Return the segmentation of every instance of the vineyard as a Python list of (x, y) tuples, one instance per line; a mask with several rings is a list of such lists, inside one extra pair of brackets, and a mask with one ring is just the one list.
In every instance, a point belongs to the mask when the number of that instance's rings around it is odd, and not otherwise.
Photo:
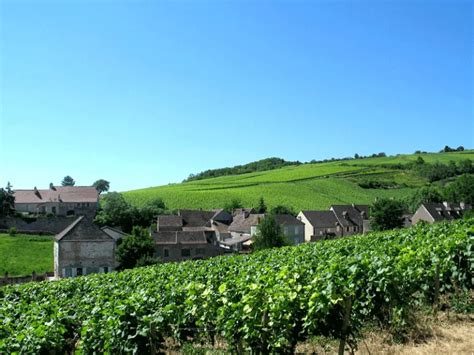
[[(307, 209), (327, 209), (332, 204), (348, 204), (352, 203), (369, 204), (377, 197), (391, 197), (402, 198), (411, 195), (415, 189), (426, 184), (427, 180), (407, 171), (391, 168), (391, 166), (413, 162), (420, 156), (427, 162), (441, 162), (446, 163), (451, 160), (455, 162), (465, 159), (474, 160), (474, 150), (450, 153), (436, 153), (362, 159), (343, 162), (332, 162), (283, 167), (279, 169), (236, 175), (224, 176), (178, 184), (173, 184), (124, 192), (124, 196), (130, 203), (139, 206), (157, 197), (163, 199), (169, 209), (187, 208), (208, 209), (221, 208), (233, 199), (239, 199), (245, 207), (256, 206), (261, 196), (270, 208), (279, 205), (285, 205), (293, 208), (297, 211)], [(377, 181), (400, 185), (395, 189), (364, 189), (357, 183), (368, 178)]]
[(375, 320), (387, 326), (403, 322), (413, 304), (430, 304), (435, 301), (438, 293), (453, 293), (456, 289), (473, 289), (474, 245), (474, 219), (454, 223), (415, 227), (408, 229), (269, 250), (245, 256), (225, 256), (207, 260), (165, 264), (118, 273), (95, 275), (46, 283), (38, 283), (0, 289), (0, 353), (35, 353), (76, 351), (80, 353), (102, 352), (107, 353), (157, 353), (171, 339), (178, 344), (188, 341), (212, 343), (216, 338), (225, 339), (229, 349), (245, 350), (250, 348), (257, 352), (292, 351), (296, 343), (317, 335), (339, 337), (355, 335), (366, 322)]

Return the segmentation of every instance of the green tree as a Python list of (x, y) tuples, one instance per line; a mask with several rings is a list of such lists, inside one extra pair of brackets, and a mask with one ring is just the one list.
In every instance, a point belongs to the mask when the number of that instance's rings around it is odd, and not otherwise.
[(100, 180), (95, 181), (92, 186), (96, 188), (96, 189), (99, 193), (100, 194), (109, 190), (110, 186), (110, 182), (106, 180), (102, 179), (98, 179)]
[(288, 243), (282, 231), (281, 227), (277, 223), (275, 217), (271, 214), (262, 220), (258, 226), (256, 234), (253, 237), (253, 241), (252, 246), (253, 250), (260, 250), (270, 248), (283, 246), (288, 245)]
[(464, 174), (459, 177), (453, 182), (447, 185), (444, 192), (446, 199), (450, 202), (464, 202), (470, 204), (474, 204), (474, 176), (469, 174)]
[(147, 229), (136, 226), (132, 229), (131, 235), (124, 237), (117, 248), (117, 260), (119, 263), (119, 269), (129, 269), (138, 266), (142, 266), (151, 264), (157, 261), (154, 257), (155, 252), (153, 239)]
[(294, 210), (290, 207), (282, 205), (278, 205), (274, 207), (273, 207), (270, 212), (273, 214), (289, 214), (295, 216), (296, 214)]
[(230, 213), (234, 212), (232, 211), (239, 208), (243, 208), (243, 205), (240, 199), (236, 198), (233, 198), (232, 200), (224, 205), (224, 210), (225, 210)]
[(376, 231), (388, 230), (396, 228), (399, 228), (403, 226), (403, 217), (404, 207), (402, 202), (396, 200), (388, 199), (379, 199), (371, 206), (370, 217), (370, 221), (372, 229)]
[(267, 207), (264, 201), (263, 197), (260, 197), (258, 205), (255, 209), (257, 213), (262, 213), (260, 214), (266, 213), (267, 209)]
[(63, 178), (62, 183), (61, 181), (62, 186), (73, 186), (75, 185), (75, 181), (72, 177), (68, 175)]
[(415, 161), (415, 165), (421, 165), (425, 164), (425, 160), (420, 156), (419, 155)]
[(411, 212), (415, 212), (419, 208), (421, 204), (426, 203), (433, 202), (438, 203), (443, 201), (443, 196), (440, 190), (434, 186), (425, 186), (418, 189), (408, 200), (408, 206)]
[(0, 217), (8, 216), (9, 215), (13, 215), (15, 211), (15, 200), (14, 193), (12, 189), (12, 185), (8, 182), (6, 187), (4, 188), (0, 188)]

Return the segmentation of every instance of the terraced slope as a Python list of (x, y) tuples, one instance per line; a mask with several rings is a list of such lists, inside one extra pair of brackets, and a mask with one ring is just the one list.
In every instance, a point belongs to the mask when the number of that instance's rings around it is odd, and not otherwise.
[[(308, 209), (327, 209), (331, 204), (344, 203), (370, 203), (377, 197), (392, 197), (402, 198), (408, 196), (417, 188), (427, 183), (427, 181), (409, 171), (392, 168), (388, 165), (404, 164), (415, 160), (419, 155), (427, 162), (438, 162), (447, 163), (451, 160), (456, 162), (463, 159), (470, 159), (474, 161), (474, 150), (469, 151), (448, 153), (435, 153), (415, 155), (400, 155), (391, 157), (362, 159), (339, 162), (321, 163), (287, 167), (275, 170), (238, 175), (220, 177), (178, 184), (173, 184), (125, 192), (124, 196), (133, 204), (140, 205), (153, 198), (160, 197), (165, 201), (167, 207), (172, 209), (183, 208), (201, 208), (206, 209), (222, 207), (228, 202), (235, 198), (240, 199), (245, 206), (256, 206), (259, 198), (263, 197), (269, 207), (281, 204), (293, 207), (295, 210)], [(364, 179), (369, 179), (384, 182), (395, 182), (399, 188), (391, 189), (362, 189), (357, 183)]]

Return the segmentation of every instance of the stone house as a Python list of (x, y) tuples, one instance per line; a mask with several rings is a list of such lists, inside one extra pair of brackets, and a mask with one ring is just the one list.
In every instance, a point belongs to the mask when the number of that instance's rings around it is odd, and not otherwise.
[(109, 227), (98, 228), (91, 220), (83, 216), (80, 216), (64, 230), (55, 236), (54, 245), (54, 269), (55, 277), (61, 278), (66, 277), (73, 277), (95, 273), (101, 273), (113, 271), (117, 267), (115, 252), (116, 240), (123, 236), (123, 233)]
[(341, 234), (341, 228), (339, 223), (333, 211), (300, 211), (297, 217), (304, 225), (305, 233), (305, 242), (311, 242), (319, 240), (331, 239)]
[(298, 214), (297, 218), (305, 224), (305, 238), (306, 242), (316, 241), (349, 235), (365, 233), (370, 231), (369, 214), (369, 205), (353, 205), (334, 205), (327, 211), (302, 211)]
[(224, 254), (224, 250), (219, 245), (213, 231), (153, 231), (152, 236), (155, 242), (155, 255), (164, 262), (172, 262), (195, 259), (204, 259)]
[(412, 224), (416, 224), (420, 221), (424, 221), (431, 224), (436, 222), (449, 220), (453, 220), (457, 219), (462, 218), (465, 211), (473, 209), (469, 204), (462, 203), (452, 203), (444, 202), (442, 203), (425, 203), (420, 206), (415, 213), (411, 218)]
[(50, 189), (37, 189), (37, 188), (26, 190), (14, 190), (15, 202), (15, 211), (27, 214), (45, 214), (50, 213), (54, 215), (61, 216), (79, 215), (94, 216), (98, 207), (98, 192), (94, 187), (84, 186), (50, 186)]

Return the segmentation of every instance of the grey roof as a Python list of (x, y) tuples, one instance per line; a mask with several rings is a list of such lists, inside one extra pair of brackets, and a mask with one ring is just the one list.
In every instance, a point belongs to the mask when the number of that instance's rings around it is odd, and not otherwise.
[(276, 214), (275, 217), (277, 224), (282, 225), (304, 225), (304, 223), (299, 220), (295, 217), (289, 214)]
[(107, 226), (105, 226), (100, 229), (116, 241), (128, 235), (122, 231), (116, 228), (114, 228)]
[(80, 216), (73, 222), (61, 232), (55, 236), (55, 240), (59, 242), (60, 241), (113, 241), (114, 238), (97, 226), (89, 219), (85, 218), (84, 216)]
[(251, 214), (241, 213), (241, 214), (234, 216), (234, 220), (230, 225), (228, 230), (231, 232), (235, 232), (244, 233), (250, 234), (252, 226), (258, 225), (265, 216), (264, 214)]
[(449, 220), (460, 219), (463, 215), (463, 211), (471, 209), (471, 206), (466, 204), (463, 209), (459, 203), (451, 203), (447, 204), (441, 203), (425, 203), (421, 205), (423, 205), (435, 221)]
[(99, 194), (95, 187), (85, 186), (54, 186), (53, 188), (47, 189), (40, 189), (14, 190), (15, 203), (39, 203), (54, 202), (77, 203), (97, 203)]
[(333, 211), (302, 211), (302, 212), (314, 228), (334, 228), (338, 222), (337, 218)]
[(237, 208), (232, 211), (232, 214), (234, 217), (239, 215), (245, 212), (249, 214), (254, 214), (256, 212), (254, 208)]
[[(368, 205), (332, 205), (331, 209), (334, 213), (338, 221), (343, 227), (350, 226), (356, 226), (363, 227), (363, 220), (368, 218), (369, 213), (369, 209)], [(366, 218), (361, 218), (363, 214)]]
[(247, 234), (242, 236), (225, 239), (224, 241), (219, 242), (220, 244), (229, 246), (237, 244), (242, 243), (251, 239), (253, 237)]
[(179, 210), (178, 215), (182, 217), (183, 221), (183, 226), (190, 227), (209, 227), (211, 218), (217, 213), (213, 211), (193, 210)]
[(158, 223), (160, 227), (178, 227), (178, 228), (183, 226), (183, 217), (175, 215), (159, 215), (157, 219)]
[(205, 232), (201, 231), (166, 231), (162, 232), (152, 232), (152, 236), (156, 244), (160, 245), (161, 244), (207, 244), (208, 240)]

